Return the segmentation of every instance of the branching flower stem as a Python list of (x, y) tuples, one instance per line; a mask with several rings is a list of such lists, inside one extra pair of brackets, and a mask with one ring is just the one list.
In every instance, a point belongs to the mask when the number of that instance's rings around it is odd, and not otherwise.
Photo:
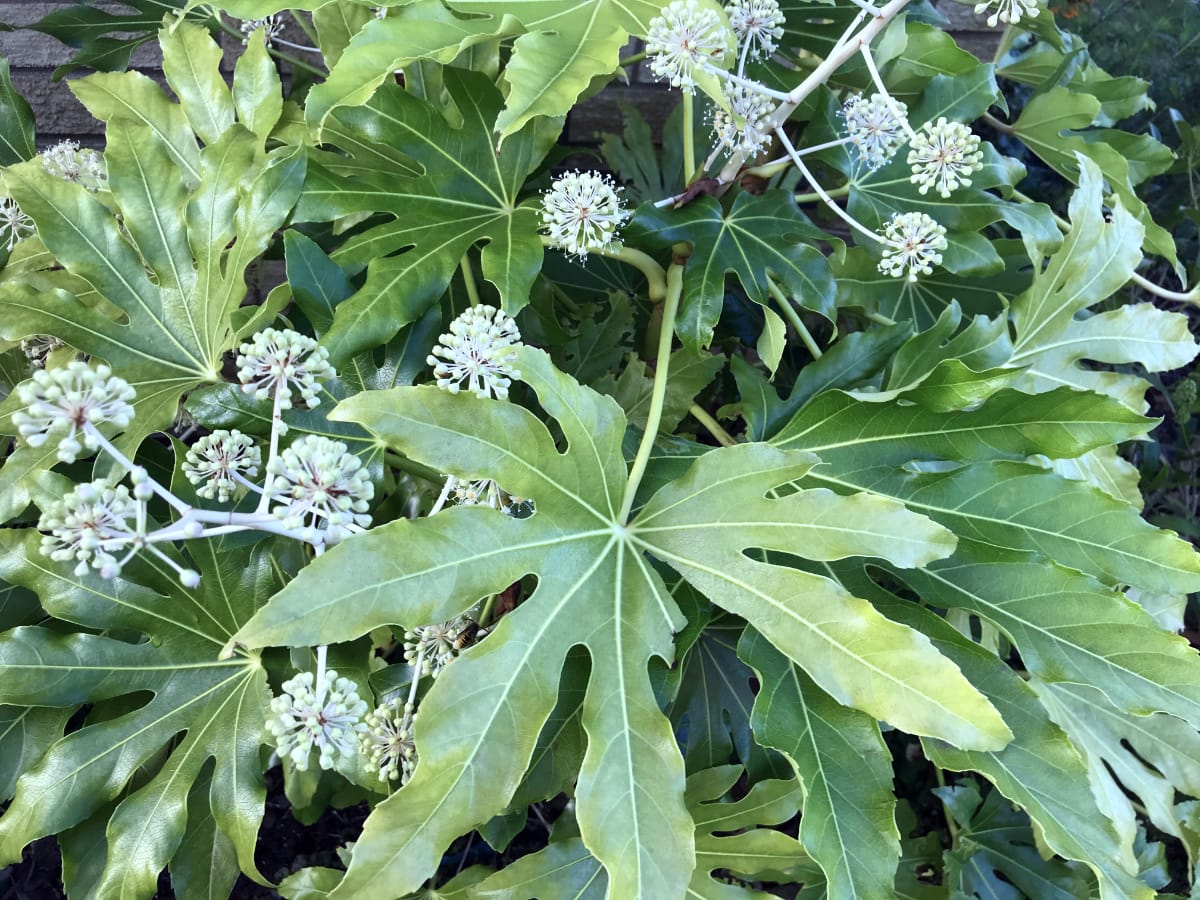
[[(814, 91), (826, 82), (838, 69), (875, 38), (886, 25), (908, 6), (911, 0), (891, 0), (873, 13), (872, 19), (856, 31), (867, 14), (865, 10), (859, 13), (825, 59), (795, 88), (790, 92), (770, 119), (772, 128), (781, 128), (798, 106)], [(744, 154), (734, 154), (718, 176), (720, 183), (730, 183), (737, 177), (746, 158)]]
[[(895, 107), (895, 102), (885, 84), (876, 65), (869, 44), (863, 44), (861, 48), (861, 54), (878, 92), (888, 99), (891, 104)], [(917, 135), (906, 115), (898, 115), (899, 120), (909, 137), (910, 141), (915, 140)]]
[[(638, 269), (648, 281), (648, 298), (655, 303), (661, 302), (665, 297), (667, 288), (666, 273), (660, 264), (649, 255), (637, 249), (620, 245), (616, 245), (594, 250), (589, 253), (621, 261)], [(548, 236), (542, 235), (543, 246), (552, 246)]]
[(802, 160), (783, 129), (783, 127), (776, 128), (776, 134), (791, 158), (793, 163), (813, 188), (819, 198), (840, 218), (853, 228), (878, 243), (884, 244), (888, 243), (880, 235), (868, 229), (851, 216), (836, 203), (830, 195), (820, 184)]
[(683, 290), (683, 266), (677, 263), (670, 266), (666, 274), (666, 295), (664, 300), (655, 374), (645, 430), (629, 474), (618, 519), (622, 523), (627, 523), (633, 506), (637, 490), (645, 473), (661, 421), (664, 407), (669, 371), (670, 352), (674, 331), (674, 323)]
[[(285, 394), (288, 390), (286, 383), (276, 384), (274, 393), (268, 456), (263, 470), (269, 473), (278, 453), (279, 436), (282, 430), (282, 413)], [(271, 479), (267, 478), (265, 489), (261, 494), (256, 509), (256, 513), (265, 513), (272, 498)]]

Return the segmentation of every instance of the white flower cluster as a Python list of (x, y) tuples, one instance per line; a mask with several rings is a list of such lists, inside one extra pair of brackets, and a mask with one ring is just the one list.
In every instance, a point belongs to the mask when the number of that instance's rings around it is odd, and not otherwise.
[(42, 369), (35, 371), (31, 379), (18, 386), (17, 395), (24, 408), (14, 413), (12, 419), (23, 439), (32, 447), (41, 447), (52, 437), (57, 438), (57, 455), (62, 462), (74, 462), (83, 449), (95, 450), (99, 446), (94, 429), (102, 423), (110, 423), (122, 429), (129, 425), (134, 413), (131, 403), (136, 397), (133, 388), (103, 364), (93, 368), (83, 361), (75, 360), (63, 367), (50, 370)]
[(46, 508), (39, 520), (38, 529), (42, 532), (41, 551), (51, 559), (60, 562), (76, 561), (75, 575), (82, 577), (93, 567), (103, 578), (115, 578), (119, 573), (123, 563), (112, 552), (124, 548), (136, 535), (135, 527), (130, 525), (138, 514), (137, 503), (124, 485), (111, 485), (103, 480), (77, 486), (64, 497)]
[(274, 738), (278, 755), (289, 757), (297, 770), (306, 770), (314, 746), (318, 751), (318, 759), (321, 769), (331, 769), (335, 762), (335, 753), (349, 759), (357, 752), (359, 736), (368, 729), (363, 719), (368, 707), (358, 694), (354, 683), (331, 670), (324, 671), (318, 683), (311, 672), (302, 673), (283, 683), (283, 694), (273, 699), (271, 705), (272, 717), (267, 720), (266, 727)]
[(276, 392), (280, 393), (282, 410), (293, 408), (293, 395), (297, 394), (309, 409), (319, 406), (318, 386), (320, 382), (334, 376), (335, 372), (328, 360), (328, 352), (311, 338), (291, 330), (268, 328), (253, 335), (250, 341), (242, 344), (237, 358), (238, 376), (245, 392), (260, 400), (266, 399)]
[(585, 260), (590, 251), (602, 252), (619, 244), (618, 230), (628, 215), (623, 207), (618, 188), (610, 177), (594, 172), (583, 173), (577, 171), (564, 174), (555, 180), (542, 198), (541, 219), (552, 247)]
[(417, 755), (414, 739), (415, 716), (411, 716), (407, 708), (393, 701), (379, 706), (365, 718), (366, 730), (359, 735), (359, 751), (376, 770), (381, 781), (398, 780), (401, 785), (407, 783), (416, 767)]
[(89, 191), (94, 193), (105, 187), (107, 182), (106, 168), (102, 157), (97, 151), (90, 149), (80, 149), (79, 142), (68, 140), (59, 143), (44, 151), (40, 156), (43, 168), (48, 173), (63, 180), (79, 184)]
[(419, 658), (421, 662), (420, 676), (427, 675), (436, 678), (441, 671), (455, 659), (461, 651), (472, 645), (488, 633), (465, 614), (444, 622), (416, 627), (405, 632), (404, 659), (411, 665), (416, 665)]
[(739, 42), (751, 57), (769, 56), (774, 53), (784, 33), (783, 26), (785, 19), (777, 0), (733, 0), (725, 8)]
[(188, 450), (182, 468), (185, 475), (191, 483), (198, 486), (197, 493), (200, 497), (226, 503), (235, 492), (239, 485), (245, 485), (247, 479), (256, 476), (261, 462), (261, 452), (250, 437), (237, 430), (230, 431), (221, 429), (201, 438)]
[(512, 517), (526, 518), (533, 513), (534, 504), (531, 499), (510, 494), (503, 490), (493, 479), (483, 479), (468, 481), (454, 480), (449, 493), (448, 500), (455, 505), (468, 506), (486, 506), (500, 511)]
[(279, 14), (273, 14), (265, 17), (245, 20), (240, 24), (240, 30), (243, 35), (243, 44), (247, 43), (250, 35), (260, 29), (264, 30), (265, 46), (270, 47), (276, 38), (280, 36), (285, 26)]
[(878, 268), (881, 273), (894, 277), (901, 277), (907, 273), (908, 281), (916, 281), (918, 274), (931, 274), (933, 265), (941, 264), (943, 251), (948, 246), (945, 229), (924, 212), (897, 213), (884, 225), (883, 236), (886, 243)]
[(987, 19), (988, 27), (995, 27), (1000, 22), (1015, 25), (1019, 23), (1023, 16), (1033, 18), (1039, 14), (1038, 0), (986, 0), (976, 4), (973, 11), (978, 15), (995, 7), (995, 11)]
[(312, 434), (300, 438), (269, 463), (268, 473), (274, 477), (271, 487), (272, 497), (280, 503), (271, 511), (287, 528), (298, 530), (303, 539), (313, 541), (319, 538), (324, 545), (331, 545), (369, 526), (371, 518), (366, 514), (374, 492), (368, 472), (362, 468), (362, 460), (348, 452), (345, 444)]
[(520, 332), (514, 320), (503, 311), (489, 305), (479, 304), (468, 309), (451, 322), (448, 333), (442, 334), (426, 361), (432, 366), (438, 387), (457, 394), (463, 388), (480, 398), (506, 399), (512, 381), (520, 378), (520, 373), (513, 365), (514, 350), (521, 345)]
[(731, 153), (743, 152), (750, 158), (760, 152), (771, 140), (773, 128), (769, 121), (778, 106), (775, 102), (764, 95), (737, 84), (726, 84), (724, 89), (729, 108), (728, 112), (718, 108), (713, 112), (713, 127), (719, 146)]
[(650, 21), (646, 41), (646, 50), (653, 74), (688, 92), (695, 92), (694, 74), (697, 69), (722, 61), (731, 46), (731, 36), (715, 10), (702, 7), (694, 0), (675, 0), (664, 8), (661, 15)]
[(911, 182), (918, 185), (922, 196), (934, 187), (943, 198), (948, 198), (956, 188), (972, 184), (969, 175), (982, 169), (983, 153), (979, 150), (980, 140), (966, 125), (940, 117), (936, 123), (926, 122), (912, 141), (907, 161), (912, 168)]
[(8, 197), (0, 199), (0, 238), (5, 238), (5, 247), (7, 251), (11, 252), (19, 242), (34, 235), (36, 231), (36, 227), (30, 217), (23, 212), (14, 199)]
[(856, 148), (861, 159), (873, 170), (886, 164), (907, 138), (905, 123), (908, 108), (904, 103), (884, 94), (875, 93), (869, 99), (859, 95), (852, 96), (844, 105), (842, 111), (851, 144)]
[(34, 335), (21, 340), (20, 347), (29, 362), (31, 370), (43, 369), (50, 354), (64, 347), (65, 343), (56, 337), (49, 335)]

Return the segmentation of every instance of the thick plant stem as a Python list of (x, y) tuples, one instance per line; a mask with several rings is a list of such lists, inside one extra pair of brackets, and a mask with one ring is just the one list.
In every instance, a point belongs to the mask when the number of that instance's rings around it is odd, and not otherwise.
[[(654, 302), (661, 302), (666, 294), (666, 273), (660, 264), (652, 257), (637, 249), (620, 245), (615, 245), (603, 249), (589, 251), (592, 254), (618, 260), (637, 268), (647, 278), (649, 299)], [(542, 235), (542, 244), (547, 247), (553, 246), (547, 236)]]
[(683, 182), (685, 186), (690, 185), (696, 173), (696, 158), (694, 142), (694, 98), (691, 93), (685, 91), (682, 100), (683, 161)]
[(667, 272), (667, 289), (664, 303), (655, 374), (646, 427), (628, 478), (620, 511), (617, 518), (620, 523), (627, 523), (640, 482), (644, 476), (662, 417), (669, 374), (669, 360), (675, 320), (682, 292), (683, 266), (674, 263)]
[(460, 268), (463, 279), (470, 304), (474, 307), (480, 304), (480, 297), (476, 280), (474, 274), (473, 267), (470, 260), (469, 253), (465, 253), (460, 262)]
[[(819, 193), (802, 193), (794, 195), (795, 202), (799, 205), (825, 200)], [(840, 187), (830, 189), (825, 192), (825, 196), (829, 198), (840, 198), (848, 196), (851, 190), (851, 185), (848, 183)], [(788, 163), (791, 164), (790, 158)]]
[(384, 461), (390, 466), (427, 481), (435, 483), (443, 481), (444, 476), (432, 467), (426, 466), (394, 452), (386, 451)]
[(719, 423), (713, 416), (697, 404), (692, 404), (689, 409), (689, 413), (708, 431), (710, 435), (720, 443), (722, 447), (734, 446), (737, 442)]
[(768, 279), (768, 290), (779, 306), (784, 315), (796, 330), (798, 335), (814, 359), (821, 359), (823, 353), (789, 299), (772, 279)]

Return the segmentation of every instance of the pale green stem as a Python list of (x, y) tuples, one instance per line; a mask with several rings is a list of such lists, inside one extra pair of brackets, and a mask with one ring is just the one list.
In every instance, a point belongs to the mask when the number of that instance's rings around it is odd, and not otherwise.
[(823, 201), (829, 209), (854, 229), (876, 242), (887, 245), (888, 243), (883, 237), (865, 227), (834, 202), (828, 191), (823, 188), (797, 153), (782, 127), (776, 129), (776, 134), (791, 158), (793, 163), (814, 189), (819, 199)]
[[(824, 199), (819, 193), (804, 193), (793, 195), (797, 204), (811, 203), (821, 201)], [(830, 189), (825, 192), (825, 196), (831, 198), (840, 198), (848, 196), (851, 190), (851, 185), (849, 183), (840, 187)]]
[[(649, 299), (654, 302), (659, 302), (664, 298), (666, 291), (666, 273), (660, 264), (649, 255), (637, 249), (621, 245), (612, 245), (604, 249), (588, 251), (592, 254), (618, 260), (637, 268), (647, 278)], [(542, 244), (547, 247), (554, 247), (548, 236), (542, 235)]]
[(772, 279), (768, 278), (767, 283), (770, 294), (774, 297), (785, 316), (796, 330), (800, 338), (814, 359), (821, 359), (823, 353), (800, 317), (789, 298), (784, 294), (780, 288)]
[(272, 465), (278, 453), (279, 438), (282, 426), (283, 394), (289, 389), (286, 383), (277, 383), (274, 394), (272, 415), (268, 454), (263, 470), (264, 474), (264, 491), (259, 500), (255, 512), (260, 513), (266, 511), (273, 496), (272, 480), (273, 476)]
[(692, 404), (689, 409), (689, 413), (724, 447), (734, 446), (737, 442), (719, 423), (713, 416), (697, 404)]
[(645, 473), (662, 418), (669, 372), (670, 352), (674, 328), (674, 322), (682, 293), (683, 279), (683, 267), (674, 263), (667, 272), (667, 285), (653, 386), (645, 430), (631, 469), (626, 486), (618, 521), (622, 523), (627, 523), (638, 488)]
[(869, 320), (878, 324), (886, 326), (892, 326), (897, 324), (896, 320), (877, 312), (868, 312), (866, 315)]
[[(951, 850), (957, 845), (959, 833), (958, 827), (955, 823), (953, 815), (946, 801), (942, 800), (945, 819), (951, 840)], [(946, 783), (942, 768), (934, 767), (935, 774), (939, 787), (946, 787)]]
[(910, 139), (915, 140), (917, 135), (905, 115), (899, 115), (900, 111), (899, 107), (887, 88), (875, 64), (869, 45), (864, 44), (861, 49), (861, 54), (878, 92), (888, 100), (892, 107), (892, 111), (896, 113)]
[(683, 161), (683, 177), (685, 186), (690, 185), (696, 173), (696, 160), (694, 140), (694, 98), (691, 93), (685, 91), (682, 100)]
[(469, 301), (472, 306), (479, 305), (481, 301), (471, 262), (469, 257), (469, 253), (465, 253), (460, 262), (460, 267)]
[(387, 464), (395, 468), (427, 481), (434, 482), (440, 482), (443, 478), (442, 474), (431, 468), (394, 452), (387, 451), (384, 458)]
[(487, 627), (490, 622), (493, 609), (495, 604), (496, 594), (489, 595), (479, 616), (478, 623), (481, 627)]
[(620, 59), (618, 65), (618, 66), (622, 68), (638, 63), (645, 59), (647, 55), (645, 51), (643, 51)]
[(981, 118), (995, 129), (1005, 134), (1011, 135), (1015, 133), (1014, 127), (998, 119), (989, 113), (985, 112)]

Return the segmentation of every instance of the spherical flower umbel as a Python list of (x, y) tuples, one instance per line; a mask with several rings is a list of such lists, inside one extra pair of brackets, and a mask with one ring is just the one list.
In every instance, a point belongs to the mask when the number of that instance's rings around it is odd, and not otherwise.
[(379, 706), (365, 718), (366, 730), (359, 735), (359, 751), (376, 770), (381, 781), (398, 780), (401, 785), (406, 784), (417, 764), (417, 753), (413, 737), (415, 716), (406, 719), (404, 706), (392, 702)]
[(413, 666), (421, 659), (421, 670), (419, 675), (427, 675), (436, 678), (439, 673), (456, 658), (460, 652), (486, 634), (485, 630), (478, 627), (473, 620), (464, 615), (444, 622), (416, 627), (405, 632), (404, 659)]
[(768, 56), (774, 53), (784, 33), (783, 25), (786, 19), (777, 0), (733, 0), (726, 7), (730, 22), (739, 41), (745, 49), (748, 45), (748, 54), (753, 57)]
[(521, 345), (521, 336), (515, 321), (502, 310), (482, 304), (467, 309), (450, 324), (448, 333), (442, 334), (427, 361), (433, 368), (438, 387), (457, 394), (463, 388), (480, 398), (507, 399), (510, 383), (521, 376), (513, 364), (514, 350)]
[(38, 529), (42, 532), (41, 551), (53, 560), (61, 562), (76, 561), (74, 575), (85, 576), (90, 568), (96, 569), (106, 579), (119, 575), (123, 562), (113, 554), (132, 544), (137, 549), (139, 536), (131, 525), (137, 514), (138, 504), (124, 485), (110, 485), (107, 481), (102, 480), (79, 485), (60, 500), (48, 506), (39, 520)]
[(948, 246), (945, 229), (924, 212), (897, 213), (884, 225), (883, 234), (886, 245), (878, 269), (881, 273), (894, 277), (901, 277), (907, 273), (908, 280), (916, 282), (918, 274), (931, 274), (932, 266), (942, 263), (942, 251)]
[(542, 196), (541, 222), (548, 235), (550, 245), (570, 255), (576, 255), (585, 260), (589, 252), (605, 250), (619, 243), (617, 231), (627, 217), (619, 194), (620, 190), (609, 177), (595, 172), (583, 173), (576, 171), (561, 175)]
[(271, 705), (272, 717), (267, 719), (266, 728), (274, 738), (278, 755), (289, 757), (297, 770), (306, 770), (314, 746), (318, 751), (318, 759), (321, 769), (332, 769), (336, 754), (350, 759), (357, 753), (359, 737), (368, 728), (363, 718), (369, 707), (358, 695), (354, 683), (327, 669), (318, 683), (311, 672), (302, 673), (283, 683), (283, 694), (273, 699)]
[(18, 204), (11, 198), (1, 198), (0, 203), (0, 238), (5, 238), (5, 249), (11, 253), (19, 242), (35, 234), (36, 227), (32, 219), (23, 212)]
[(912, 168), (911, 182), (919, 185), (919, 192), (924, 195), (934, 187), (943, 198), (948, 198), (957, 187), (971, 185), (969, 175), (983, 168), (979, 137), (973, 134), (967, 126), (941, 117), (936, 123), (926, 122), (912, 140), (907, 162)]
[(857, 149), (860, 157), (872, 170), (886, 164), (906, 139), (905, 121), (907, 114), (907, 105), (891, 97), (877, 93), (868, 98), (858, 94), (846, 102), (842, 111), (851, 144)]
[(291, 330), (268, 328), (253, 335), (250, 341), (241, 345), (237, 359), (238, 375), (245, 393), (252, 394), (259, 400), (267, 399), (276, 391), (281, 391), (281, 409), (290, 409), (293, 405), (293, 394), (297, 393), (306, 406), (311, 409), (319, 405), (318, 386), (320, 382), (334, 376), (335, 371), (328, 361), (328, 352), (311, 338)]
[(696, 68), (722, 60), (730, 48), (730, 34), (715, 10), (702, 7), (694, 0), (675, 0), (663, 9), (661, 15), (651, 20), (646, 39), (646, 52), (650, 60), (651, 70), (655, 76), (669, 81), (671, 85), (690, 92), (695, 89), (694, 72)]
[(97, 151), (90, 149), (81, 149), (78, 141), (66, 140), (54, 145), (43, 152), (41, 158), (43, 169), (50, 174), (66, 181), (80, 184), (89, 191), (95, 193), (106, 185), (107, 181), (106, 169), (103, 158)]
[(304, 530), (304, 539), (331, 545), (369, 526), (368, 502), (373, 496), (373, 486), (360, 458), (348, 452), (345, 444), (317, 435), (306, 435), (293, 443), (270, 463), (269, 474), (274, 477), (270, 487), (276, 504), (271, 511), (287, 528)]
[(1023, 16), (1036, 17), (1039, 13), (1038, 0), (986, 0), (975, 5), (974, 11), (977, 15), (995, 7), (995, 11), (987, 18), (988, 27), (995, 27), (1000, 22), (1013, 25), (1018, 24)]
[(34, 335), (21, 340), (20, 347), (29, 362), (31, 370), (43, 369), (49, 356), (56, 351), (64, 347), (65, 343), (61, 340), (51, 335)]
[(192, 484), (197, 485), (197, 496), (223, 503), (228, 501), (243, 480), (256, 476), (261, 462), (261, 451), (255, 445), (253, 439), (237, 430), (230, 431), (221, 429), (201, 438), (188, 450), (182, 468), (185, 475)]
[(768, 118), (775, 112), (777, 104), (768, 97), (739, 85), (726, 84), (725, 93), (731, 111), (716, 109), (713, 115), (713, 127), (719, 145), (732, 153), (743, 152), (749, 156), (753, 156), (762, 150), (770, 140), (773, 130)]
[(265, 46), (270, 47), (274, 40), (284, 31), (284, 23), (279, 14), (274, 14), (261, 18), (256, 18), (245, 20), (240, 24), (240, 30), (243, 35), (243, 44), (247, 43), (250, 35), (260, 29), (264, 29), (264, 36)]
[(133, 388), (103, 364), (92, 368), (83, 361), (75, 360), (60, 368), (36, 370), (31, 379), (17, 387), (18, 398), (25, 406), (11, 417), (22, 438), (32, 447), (42, 447), (52, 436), (57, 438), (57, 456), (63, 462), (74, 462), (84, 447), (94, 451), (100, 445), (91, 429), (105, 422), (124, 429), (135, 415), (131, 402), (136, 397)]

